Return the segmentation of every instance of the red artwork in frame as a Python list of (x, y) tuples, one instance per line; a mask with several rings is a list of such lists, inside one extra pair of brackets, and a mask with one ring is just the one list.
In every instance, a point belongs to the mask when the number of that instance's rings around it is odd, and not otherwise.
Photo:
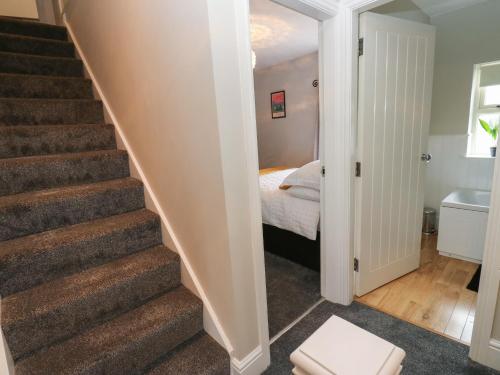
[(281, 90), (283, 91), (279, 91), (271, 93), (271, 110), (272, 118), (274, 119), (281, 118), (285, 118), (286, 116), (285, 90)]

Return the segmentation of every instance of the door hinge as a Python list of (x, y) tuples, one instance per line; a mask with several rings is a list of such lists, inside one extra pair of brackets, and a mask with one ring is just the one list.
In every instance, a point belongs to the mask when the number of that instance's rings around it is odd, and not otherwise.
[(322, 166), (321, 171), (322, 176), (325, 176), (325, 168), (326, 167)]
[(361, 177), (361, 162), (356, 162), (355, 169), (355, 177)]
[(364, 38), (359, 38), (358, 43), (358, 56), (362, 56), (364, 53)]
[(354, 270), (355, 272), (359, 272), (359, 260), (356, 258), (354, 258)]

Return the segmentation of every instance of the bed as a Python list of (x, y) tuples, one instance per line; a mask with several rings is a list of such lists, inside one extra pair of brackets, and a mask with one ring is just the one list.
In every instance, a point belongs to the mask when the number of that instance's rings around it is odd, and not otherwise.
[(265, 251), (275, 254), (314, 270), (320, 271), (320, 236), (319, 227), (320, 205), (319, 201), (299, 198), (292, 195), (286, 190), (279, 189), (283, 182), (297, 168), (276, 167), (260, 170), (260, 185), (264, 242)]

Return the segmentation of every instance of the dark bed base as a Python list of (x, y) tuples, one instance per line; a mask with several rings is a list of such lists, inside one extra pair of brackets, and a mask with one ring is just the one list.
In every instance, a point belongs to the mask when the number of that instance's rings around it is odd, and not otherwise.
[(320, 270), (320, 232), (318, 232), (317, 239), (313, 241), (292, 232), (269, 225), (263, 223), (264, 250), (269, 252), (319, 272)]

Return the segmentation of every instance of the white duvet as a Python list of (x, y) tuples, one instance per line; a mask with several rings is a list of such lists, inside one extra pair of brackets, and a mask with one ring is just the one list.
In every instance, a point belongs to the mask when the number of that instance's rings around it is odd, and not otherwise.
[(260, 176), (260, 184), (262, 207), (262, 217), (263, 223), (296, 233), (311, 240), (316, 240), (320, 215), (320, 202), (309, 200), (293, 197), (284, 190), (279, 189), (279, 186), (286, 177), (296, 169), (287, 169)]

